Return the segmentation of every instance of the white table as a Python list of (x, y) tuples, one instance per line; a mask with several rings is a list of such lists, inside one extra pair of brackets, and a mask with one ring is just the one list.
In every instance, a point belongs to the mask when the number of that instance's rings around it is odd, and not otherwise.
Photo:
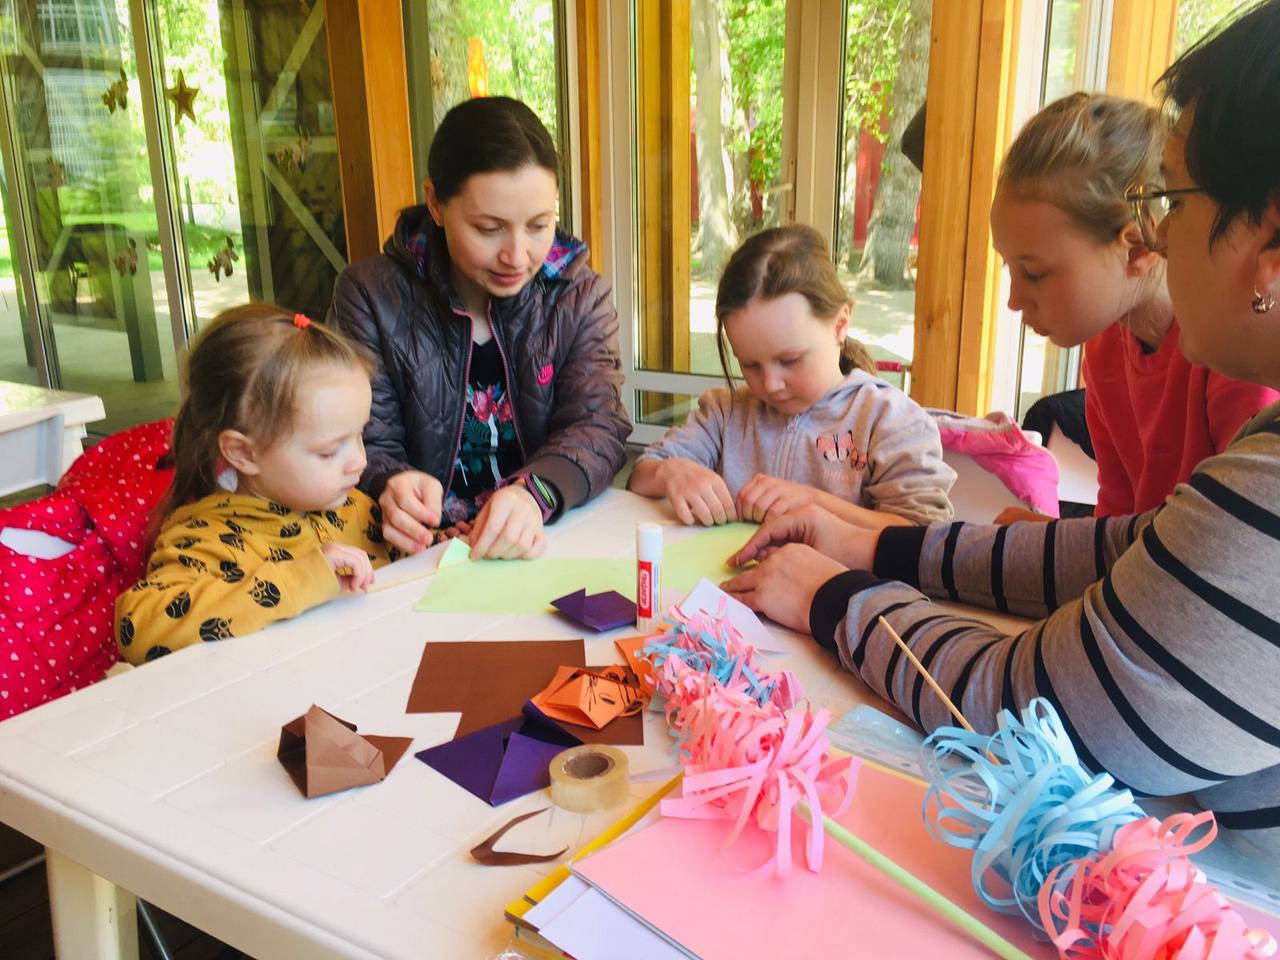
[[(518, 813), (549, 805), (545, 791), (493, 810), (407, 753), (384, 783), (315, 800), (304, 800), (275, 758), (279, 727), (316, 702), (368, 733), (415, 736), (414, 752), (452, 737), (456, 714), (406, 715), (403, 708), (426, 640), (557, 639), (584, 635), (553, 615), (425, 614), (412, 611), (427, 581), (420, 580), (363, 597), (344, 598), (250, 637), (190, 648), (0, 723), (0, 818), (48, 847), (56, 945), (61, 957), (116, 956), (136, 950), (132, 893), (257, 957), (424, 957), (493, 958), (508, 940), (501, 909), (555, 865), (483, 868), (466, 856), (470, 847)], [(637, 520), (666, 520), (665, 505), (613, 490), (553, 527), (549, 556), (631, 556)], [(812, 700), (839, 715), (872, 695), (809, 639), (777, 630), (784, 665), (797, 674)], [(548, 852), (587, 841), (620, 814), (580, 817), (553, 810), (508, 833), (513, 848)], [(674, 756), (660, 716), (648, 715), (645, 747), (628, 747), (633, 774), (671, 766)], [(441, 547), (379, 572), (384, 583), (433, 568)], [(612, 642), (628, 630), (586, 638), (587, 662), (617, 662)], [(650, 794), (661, 781), (632, 784), (635, 799)]]
[(91, 395), (51, 389), (0, 380), (0, 496), (43, 483), (54, 484), (74, 459), (80, 455), (87, 424), (106, 417), (102, 398)]

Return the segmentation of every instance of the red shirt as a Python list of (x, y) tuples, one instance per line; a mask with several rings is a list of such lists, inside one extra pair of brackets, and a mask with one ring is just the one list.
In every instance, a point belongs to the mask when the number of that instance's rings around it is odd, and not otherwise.
[(1155, 352), (1144, 354), (1140, 341), (1123, 324), (1115, 324), (1085, 345), (1086, 419), (1098, 466), (1099, 494), (1095, 516), (1137, 514), (1162, 504), (1177, 483), (1186, 481), (1200, 461), (1223, 450), (1243, 424), (1262, 408), (1279, 399), (1280, 393), (1270, 388), (1226, 378), (1186, 359), (1179, 348), (1176, 320)]

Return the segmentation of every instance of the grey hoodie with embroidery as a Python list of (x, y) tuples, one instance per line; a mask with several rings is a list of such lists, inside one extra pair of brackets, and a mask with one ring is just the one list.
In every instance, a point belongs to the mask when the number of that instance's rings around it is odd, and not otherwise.
[(722, 387), (705, 392), (683, 427), (674, 428), (647, 449), (640, 459), (688, 458), (721, 474), (733, 496), (757, 473), (806, 484), (865, 507), (892, 513), (922, 524), (951, 519), (953, 511), (947, 495), (957, 475), (943, 460), (939, 431), (929, 415), (901, 391), (862, 370), (855, 370), (805, 412), (791, 417), (777, 411), (741, 387), (732, 392)]

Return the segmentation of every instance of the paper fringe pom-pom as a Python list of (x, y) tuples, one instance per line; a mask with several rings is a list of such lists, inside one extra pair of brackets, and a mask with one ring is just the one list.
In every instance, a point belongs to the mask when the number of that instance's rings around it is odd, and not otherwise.
[(793, 675), (785, 671), (772, 675), (759, 666), (757, 651), (728, 620), (723, 598), (718, 613), (710, 614), (700, 610), (688, 616), (674, 606), (669, 614), (671, 629), (652, 638), (643, 648), (642, 655), (651, 661), (658, 677), (658, 690), (663, 693), (663, 666), (674, 659), (682, 662), (694, 671), (707, 675), (726, 689), (745, 691), (759, 704), (773, 704), (783, 709), (791, 707), (802, 698), (801, 688)]
[(1084, 856), (1110, 850), (1118, 829), (1144, 816), (1127, 790), (1115, 790), (1113, 778), (1106, 774), (1092, 775), (1082, 767), (1056, 712), (1046, 700), (1035, 699), (1023, 710), (1021, 722), (1009, 711), (1001, 712), (998, 731), (991, 737), (952, 727), (938, 729), (924, 742), (922, 762), (929, 786), (924, 803), (925, 825), (935, 837), (951, 845), (974, 850), (970, 875), (976, 892), (988, 906), (1005, 914), (1020, 913), (1044, 932), (1037, 900), (1047, 878), (1057, 869)]
[(688, 704), (681, 712), (682, 757), (685, 771), (681, 797), (663, 800), (662, 814), (697, 819), (726, 819), (736, 821), (727, 842), (732, 842), (751, 819), (762, 829), (776, 834), (776, 850), (771, 862), (782, 876), (790, 872), (792, 861), (791, 826), (796, 804), (804, 799), (812, 812), (806, 840), (806, 866), (817, 873), (822, 865), (824, 832), (821, 815), (836, 817), (847, 810), (852, 800), (857, 768), (850, 756), (833, 757), (825, 731), (831, 715), (822, 709), (816, 715), (798, 708), (787, 714), (775, 707), (760, 707), (748, 697), (717, 689), (701, 700)]
[[(1038, 901), (1041, 918), (1062, 955), (1070, 960), (1256, 960), (1276, 954), (1276, 941), (1264, 930), (1246, 930), (1244, 919), (1187, 858), (1207, 846), (1217, 833), (1212, 813), (1176, 814), (1162, 822), (1149, 817), (1124, 825), (1116, 831), (1112, 849), (1053, 869)], [(1193, 838), (1197, 830), (1207, 824), (1207, 829)]]
[(839, 816), (852, 801), (857, 766), (850, 756), (834, 757), (825, 731), (831, 715), (823, 709), (816, 714), (796, 706), (804, 694), (790, 672), (770, 674), (757, 663), (757, 652), (728, 621), (723, 601), (716, 615), (700, 611), (688, 616), (675, 607), (670, 612), (671, 629), (647, 643), (640, 654), (653, 664), (652, 681), (657, 692), (664, 696), (667, 721), (677, 739), (685, 773), (681, 796), (662, 801), (663, 814), (688, 818), (733, 820), (735, 825), (726, 843), (736, 838), (749, 821), (776, 835), (776, 851), (769, 864), (784, 876), (792, 867), (792, 821), (797, 803), (806, 800), (812, 812), (806, 839), (806, 866), (815, 872), (821, 868), (824, 835), (820, 816)]

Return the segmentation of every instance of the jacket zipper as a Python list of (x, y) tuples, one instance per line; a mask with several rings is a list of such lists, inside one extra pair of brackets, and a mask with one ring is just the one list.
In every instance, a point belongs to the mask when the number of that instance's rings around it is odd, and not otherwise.
[(521, 453), (522, 467), (527, 463), (528, 455), (520, 429), (515, 394), (511, 375), (499, 328), (495, 322), (492, 307), (492, 299), (487, 306), (487, 316), (503, 367), (504, 379), (512, 414), (512, 420), (515, 430), (516, 437)]
[(795, 445), (799, 431), (800, 423), (806, 414), (802, 413), (789, 419), (785, 428), (782, 441), (779, 445), (777, 467), (775, 475), (781, 477), (787, 476), (786, 469), (791, 459), (790, 455)]
[[(469, 335), (467, 341), (467, 349), (461, 388), (462, 402), (449, 470), (448, 479), (444, 486), (445, 496), (451, 488), (453, 475), (455, 473), (466, 415), (466, 398), (474, 341), (474, 320), (469, 314), (453, 309), (454, 314), (467, 318)], [(442, 515), (442, 524), (444, 519)]]

